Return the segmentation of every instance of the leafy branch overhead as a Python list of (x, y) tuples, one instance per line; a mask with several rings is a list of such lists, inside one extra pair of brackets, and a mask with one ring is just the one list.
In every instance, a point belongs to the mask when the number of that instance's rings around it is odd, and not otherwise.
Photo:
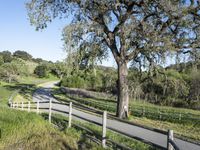
[(74, 48), (80, 48), (86, 47), (91, 49), (91, 51), (99, 48), (104, 51), (100, 53), (97, 49), (96, 55), (100, 56), (104, 56), (108, 54), (108, 48), (111, 50), (117, 62), (123, 61), (138, 60), (138, 58), (145, 58), (150, 62), (155, 58), (162, 57), (168, 50), (175, 51), (184, 51), (184, 48), (198, 48), (199, 34), (199, 6), (198, 1), (183, 2), (177, 1), (166, 1), (162, 0), (158, 1), (146, 0), (134, 1), (124, 0), (126, 1), (114, 0), (91, 1), (71, 0), (35, 0), (28, 4), (27, 5), (32, 24), (36, 25), (37, 29), (42, 29), (47, 27), (47, 23), (52, 21), (55, 17), (71, 17), (73, 14), (73, 19), (72, 24), (68, 25), (64, 30), (64, 39), (67, 45)]
[(32, 0), (27, 6), (31, 23), (36, 26), (37, 30), (42, 29), (47, 27), (47, 24), (57, 17), (63, 18), (67, 17), (72, 19), (69, 25), (67, 25), (63, 31), (64, 40), (68, 51), (75, 51), (81, 55), (81, 59), (86, 59), (86, 63), (101, 60), (108, 57), (109, 51), (111, 52), (118, 66), (118, 95), (117, 116), (121, 117), (121, 118), (128, 114), (128, 107), (129, 99), (127, 81), (127, 77), (128, 73), (127, 68), (127, 63), (131, 61), (139, 64), (140, 68), (147, 66), (150, 72), (155, 69), (156, 66), (164, 61), (168, 54), (177, 52), (191, 54), (197, 57), (196, 53), (199, 53), (199, 23), (200, 15), (199, 11), (200, 5), (198, 0), (145, 0), (79, 0)]

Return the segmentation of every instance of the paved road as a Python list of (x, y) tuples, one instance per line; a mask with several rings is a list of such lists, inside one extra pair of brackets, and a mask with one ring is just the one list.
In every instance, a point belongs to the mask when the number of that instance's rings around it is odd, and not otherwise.
[[(140, 127), (121, 122), (116, 120), (108, 119), (107, 122), (107, 127), (128, 135), (134, 137), (141, 139), (145, 141), (153, 143), (163, 148), (167, 148), (167, 136), (164, 134), (154, 131)], [(39, 102), (49, 101), (51, 98), (53, 102), (58, 102), (56, 99), (51, 96), (51, 89), (54, 85), (54, 84), (58, 82), (50, 82), (42, 85), (44, 86), (35, 91), (33, 95), (33, 101), (41, 101)], [(73, 119), (77, 119), (84, 118), (91, 121), (102, 124), (102, 118), (79, 110), (73, 109), (73, 114), (79, 117), (73, 117)], [(175, 142), (181, 150), (200, 150), (200, 145), (198, 145), (175, 138), (174, 140)], [(59, 104), (53, 104), (52, 108), (66, 112), (68, 112), (69, 108), (68, 106)], [(41, 108), (45, 108), (49, 107), (48, 103), (41, 103), (40, 106)], [(67, 114), (59, 113), (65, 115)]]

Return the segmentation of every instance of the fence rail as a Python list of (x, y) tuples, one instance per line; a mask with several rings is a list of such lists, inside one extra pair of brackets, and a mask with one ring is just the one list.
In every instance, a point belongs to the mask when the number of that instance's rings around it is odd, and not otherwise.
[[(159, 120), (163, 121), (167, 121), (177, 123), (193, 123), (191, 124), (197, 123), (197, 125), (200, 121), (200, 115), (196, 114), (189, 113), (183, 112), (179, 112), (166, 109), (157, 109), (149, 107), (143, 106), (139, 106), (135, 105), (134, 108), (129, 108), (130, 113), (135, 116), (138, 117), (145, 117), (151, 119)], [(73, 103), (81, 103), (87, 106), (89, 106), (93, 108), (96, 108), (100, 110), (103, 110), (111, 112), (116, 112), (116, 102), (102, 102), (90, 99), (88, 100), (84, 99), (84, 98), (68, 96), (70, 97), (66, 99), (65, 98), (64, 101), (70, 102), (68, 101), (73, 101)], [(54, 97), (62, 101), (63, 99), (56, 96)]]
[[(163, 148), (158, 145), (155, 144), (148, 141), (146, 141), (137, 137), (135, 137), (132, 135), (121, 132), (111, 127), (108, 127), (107, 125), (107, 121), (108, 117), (110, 117), (114, 119), (116, 119), (116, 118), (107, 113), (107, 111), (101, 112), (99, 112), (95, 115), (101, 115), (102, 117), (102, 123), (92, 122), (91, 120), (84, 118), (81, 117), (77, 115), (73, 114), (73, 110), (72, 107), (76, 108), (77, 107), (76, 105), (72, 105), (72, 102), (68, 103), (67, 106), (69, 106), (69, 110), (68, 112), (56, 109), (52, 107), (53, 104), (66, 105), (66, 104), (58, 102), (52, 102), (52, 100), (48, 101), (50, 102), (28, 102), (14, 103), (10, 103), (10, 107), (13, 108), (17, 108), (21, 110), (27, 110), (29, 113), (32, 109), (32, 111), (37, 111), (35, 112), (40, 113), (40, 111), (45, 110), (49, 112), (48, 114), (49, 114), (48, 118), (50, 123), (52, 122), (51, 117), (52, 119), (52, 111), (68, 114), (68, 127), (69, 129), (72, 125), (72, 116), (76, 117), (97, 125), (102, 126), (102, 139), (101, 137), (102, 142), (102, 146), (105, 147), (106, 147), (108, 142), (113, 143), (115, 142), (110, 140), (107, 141), (106, 134), (107, 129), (109, 129), (123, 135), (133, 138), (148, 144), (158, 147)], [(167, 146), (167, 150), (179, 150), (179, 148), (174, 140), (173, 135), (173, 131), (171, 130), (168, 132), (166, 132), (161, 130), (160, 132), (157, 128), (156, 130), (154, 129), (148, 128), (148, 130), (153, 130), (151, 131), (159, 132), (163, 134), (167, 135), (168, 139), (166, 144)], [(48, 106), (49, 107), (39, 106), (42, 104), (47, 104)], [(94, 114), (96, 112), (89, 112)], [(79, 109), (81, 109), (81, 106), (79, 106)], [(119, 121), (123, 121), (122, 120), (118, 119)], [(116, 147), (121, 145), (118, 144)], [(87, 111), (89, 110), (87, 109), (86, 109)]]

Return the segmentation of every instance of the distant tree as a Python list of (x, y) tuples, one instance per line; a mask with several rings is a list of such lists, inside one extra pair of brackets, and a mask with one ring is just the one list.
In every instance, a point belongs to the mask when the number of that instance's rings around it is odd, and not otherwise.
[(47, 66), (43, 64), (42, 65), (38, 65), (35, 69), (34, 72), (38, 77), (42, 78), (47, 77), (48, 73), (47, 70)]
[(41, 58), (32, 58), (33, 61), (37, 63), (42, 63), (43, 61), (43, 59)]
[(11, 63), (16, 65), (17, 69), (18, 75), (22, 76), (26, 76), (30, 75), (30, 72), (28, 67), (31, 67), (27, 65), (29, 64), (24, 60), (23, 59), (14, 57)]
[(8, 51), (2, 51), (1, 53), (0, 51), (0, 55), (3, 57), (4, 63), (7, 63), (12, 61), (12, 53)]
[(0, 67), (4, 62), (3, 55), (2, 57), (0, 54)]
[(189, 99), (192, 101), (196, 101), (194, 100), (199, 101), (200, 101), (200, 70), (196, 71), (197, 70), (193, 71), (192, 71), (190, 75), (189, 83), (190, 87), (190, 92)]
[(117, 116), (121, 118), (127, 117), (129, 105), (129, 97), (127, 80), (128, 70), (127, 66), (128, 62), (133, 61), (138, 62), (143, 65), (148, 65), (150, 75), (154, 69), (157, 63), (161, 58), (164, 59), (169, 51), (179, 51), (183, 53), (190, 53), (199, 50), (200, 32), (199, 20), (200, 16), (199, 13), (200, 5), (198, 0), (166, 0), (168, 1), (160, 0), (138, 0), (136, 1), (130, 0), (69, 0), (65, 1), (49, 0), (32, 0), (27, 6), (29, 13), (31, 23), (35, 25), (37, 30), (46, 28), (48, 23), (57, 17), (68, 16), (72, 13), (73, 21), (64, 30), (63, 34), (65, 43), (71, 50), (80, 52), (83, 51), (93, 57), (93, 56), (101, 59), (108, 55), (109, 50), (113, 55), (118, 67), (118, 95)]
[(0, 68), (0, 79), (10, 83), (13, 81), (16, 81), (17, 79), (18, 73), (18, 69), (16, 64), (12, 63), (4, 63)]
[(32, 56), (28, 53), (24, 51), (18, 50), (19, 51), (15, 51), (13, 54), (14, 57), (20, 58), (24, 60), (31, 60), (32, 58)]
[(58, 77), (58, 78), (62, 79), (63, 76), (66, 72), (67, 67), (66, 67), (65, 63), (61, 62), (55, 62), (57, 63), (53, 63), (51, 69), (51, 73)]

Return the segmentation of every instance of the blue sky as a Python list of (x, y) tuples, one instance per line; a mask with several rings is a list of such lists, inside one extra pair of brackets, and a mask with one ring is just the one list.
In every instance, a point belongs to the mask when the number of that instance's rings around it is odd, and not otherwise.
[(34, 26), (31, 26), (28, 19), (27, 12), (25, 6), (25, 2), (27, 2), (27, 0), (3, 0), (5, 1), (1, 1), (0, 10), (0, 51), (7, 50), (13, 52), (17, 50), (22, 50), (26, 51), (35, 57), (39, 57), (47, 60), (51, 60), (54, 61), (64, 59), (66, 56), (66, 54), (62, 48), (63, 42), (61, 41), (62, 35), (61, 37), (62, 28), (68, 23), (68, 19), (59, 20), (55, 20), (53, 23), (49, 24), (48, 28), (42, 31), (35, 31), (35, 30)]
[[(34, 26), (31, 26), (28, 18), (27, 11), (24, 4), (30, 0), (5, 0), (1, 2), (0, 9), (0, 51), (8, 50), (12, 52), (18, 50), (22, 50), (26, 51), (36, 58), (42, 58), (46, 60), (50, 60), (55, 62), (57, 60), (62, 60), (66, 57), (66, 53), (63, 49), (63, 43), (61, 33), (62, 35), (62, 30), (65, 25), (69, 23), (68, 19), (59, 20), (59, 19), (55, 20), (50, 24), (48, 24), (48, 27), (42, 31), (36, 31)], [(110, 66), (114, 66), (115, 64), (113, 59), (109, 59), (108, 61), (104, 61), (102, 65)]]

